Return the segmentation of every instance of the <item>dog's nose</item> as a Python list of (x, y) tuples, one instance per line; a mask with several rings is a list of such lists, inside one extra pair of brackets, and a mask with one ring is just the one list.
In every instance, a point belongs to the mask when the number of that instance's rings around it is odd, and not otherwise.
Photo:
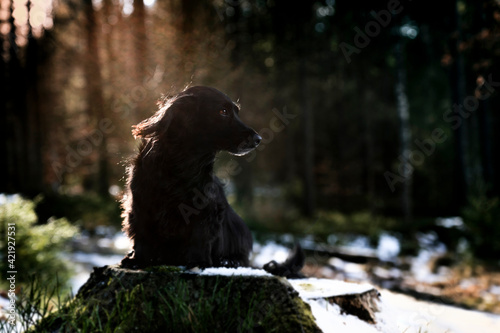
[(256, 133), (257, 134), (254, 134), (253, 138), (254, 146), (257, 147), (260, 143), (262, 139), (262, 137), (260, 135)]

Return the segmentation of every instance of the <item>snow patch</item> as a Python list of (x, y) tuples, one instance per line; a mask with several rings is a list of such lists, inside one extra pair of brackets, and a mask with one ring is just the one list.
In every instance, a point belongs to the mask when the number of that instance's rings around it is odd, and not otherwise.
[(399, 240), (395, 237), (385, 233), (382, 233), (380, 236), (378, 245), (377, 250), (377, 256), (382, 260), (388, 261), (396, 258), (400, 251), (400, 244)]
[(99, 267), (116, 264), (120, 263), (123, 258), (123, 255), (103, 255), (95, 253), (74, 252), (67, 256), (72, 262), (76, 262), (80, 263), (89, 264), (93, 266)]
[(255, 243), (253, 249), (254, 256), (252, 259), (253, 266), (262, 267), (269, 262), (273, 260), (277, 262), (284, 262), (287, 258), (291, 251), (292, 250), (284, 246), (271, 241), (266, 244), (267, 245), (262, 245)]
[(342, 252), (348, 254), (358, 255), (373, 256), (377, 256), (376, 250), (371, 246), (369, 238), (365, 236), (356, 236), (344, 246), (338, 246), (338, 249)]
[(489, 292), (492, 294), (499, 296), (500, 296), (500, 286), (498, 285), (492, 285), (490, 288)]
[(310, 305), (312, 313), (316, 320), (316, 323), (323, 333), (341, 333), (364, 332), (362, 333), (380, 332), (376, 326), (367, 323), (352, 315), (347, 315), (341, 314), (341, 310), (339, 306), (335, 304), (331, 304), (327, 301), (323, 299), (314, 300), (312, 299), (307, 299), (304, 301)]
[(0, 205), (4, 205), (10, 203), (12, 203), (17, 201), (22, 198), (21, 197), (19, 194), (10, 194), (0, 193)]
[(461, 230), (465, 230), (465, 225), (463, 220), (461, 217), (457, 216), (458, 217), (452, 217), (440, 218), (436, 219), (436, 225), (441, 226), (447, 228), (456, 228)]
[(287, 280), (299, 293), (299, 296), (305, 300), (308, 299), (333, 297), (343, 295), (359, 294), (374, 289), (372, 285), (365, 283), (360, 284), (347, 282), (338, 280), (321, 279), (313, 278), (308, 278), (304, 279), (299, 279)]
[(115, 235), (112, 240), (113, 242), (114, 247), (119, 250), (131, 250), (133, 246), (132, 241), (122, 232), (120, 232)]
[(353, 315), (343, 314), (339, 306), (328, 302), (325, 298), (345, 295), (360, 294), (375, 288), (371, 285), (366, 283), (361, 284), (336, 280), (309, 278), (305, 279), (289, 280), (288, 282), (299, 292), (299, 296), (310, 306), (317, 325), (325, 333), (341, 333), (360, 332), (367, 333), (376, 332), (393, 333), (400, 332), (390, 319), (390, 314), (383, 316), (380, 312), (376, 313), (376, 325), (370, 324)]
[(341, 271), (341, 273), (344, 277), (344, 278), (352, 280), (363, 281), (368, 279), (368, 275), (365, 270), (365, 265), (361, 264), (353, 263), (342, 260), (334, 257), (328, 260), (328, 262), (330, 265)]
[(432, 272), (429, 264), (432, 258), (437, 257), (446, 253), (446, 246), (442, 243), (438, 241), (437, 235), (433, 232), (423, 233), (416, 235), (420, 246), (420, 250), (418, 256), (412, 259), (411, 271), (416, 280), (422, 282), (432, 283), (445, 281), (446, 277)]
[(261, 269), (255, 269), (247, 267), (230, 268), (222, 267), (215, 268), (207, 268), (198, 273), (201, 275), (212, 275), (235, 276), (273, 276), (265, 271)]

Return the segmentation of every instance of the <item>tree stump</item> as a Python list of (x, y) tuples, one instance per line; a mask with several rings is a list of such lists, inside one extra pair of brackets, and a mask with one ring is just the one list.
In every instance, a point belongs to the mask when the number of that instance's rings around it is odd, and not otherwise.
[(307, 301), (308, 297), (322, 298), (339, 305), (344, 313), (355, 314), (361, 319), (371, 323), (375, 321), (374, 313), (379, 293), (373, 289), (343, 295), (327, 290), (341, 281), (309, 279), (290, 280), (270, 275), (266, 271), (247, 268), (230, 269), (226, 268), (207, 269), (197, 273), (183, 270), (177, 267), (159, 266), (143, 270), (134, 270), (124, 269), (117, 266), (107, 266), (99, 268), (95, 268), (89, 279), (80, 289), (75, 298), (58, 311), (43, 319), (33, 331), (40, 332), (75, 332), (79, 331), (130, 332), (294, 332), (321, 332)]

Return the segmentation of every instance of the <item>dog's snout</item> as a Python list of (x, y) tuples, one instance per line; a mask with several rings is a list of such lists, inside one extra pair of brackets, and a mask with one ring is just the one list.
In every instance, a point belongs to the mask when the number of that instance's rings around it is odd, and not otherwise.
[(253, 136), (253, 141), (254, 147), (257, 147), (260, 143), (262, 141), (262, 137), (258, 134), (256, 132)]

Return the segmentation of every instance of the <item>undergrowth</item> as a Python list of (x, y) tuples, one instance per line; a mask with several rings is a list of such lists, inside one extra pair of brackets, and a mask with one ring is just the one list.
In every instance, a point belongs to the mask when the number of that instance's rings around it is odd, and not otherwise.
[(187, 282), (182, 279), (170, 282), (161, 288), (156, 290), (147, 289), (141, 283), (130, 290), (123, 289), (110, 296), (113, 300), (106, 304), (91, 298), (84, 300), (76, 298), (57, 312), (49, 315), (29, 332), (51, 332), (55, 330), (63, 332), (124, 332), (139, 331), (184, 332), (249, 332), (259, 322), (266, 321), (265, 317), (260, 316), (258, 299), (262, 299), (265, 295), (253, 295), (249, 301), (243, 300), (241, 294), (232, 287), (234, 283), (229, 283), (223, 286), (215, 285), (212, 292), (197, 291)]
[(9, 308), (3, 309), (3, 315), (0, 321), (0, 332), (5, 333), (18, 333), (27, 331), (34, 328), (41, 319), (47, 316), (54, 311), (61, 310), (63, 306), (71, 299), (72, 295), (61, 296), (63, 288), (60, 285), (56, 275), (55, 282), (42, 280), (35, 275), (32, 275), (28, 283), (20, 291), (16, 296), (14, 310), (15, 319), (13, 324), (7, 319), (10, 312)]

